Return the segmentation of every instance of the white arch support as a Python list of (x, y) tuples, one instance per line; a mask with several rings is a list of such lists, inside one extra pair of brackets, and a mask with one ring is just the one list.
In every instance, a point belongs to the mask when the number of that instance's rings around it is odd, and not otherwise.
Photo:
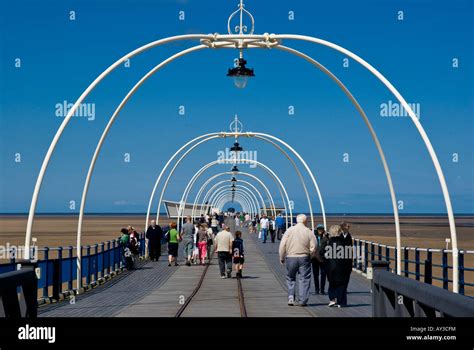
[[(276, 208), (275, 203), (271, 194), (267, 186), (256, 176), (252, 174), (240, 171), (239, 176), (249, 177), (254, 180), (258, 182), (260, 186), (262, 186), (266, 193), (270, 204), (272, 205), (274, 215), (276, 215)], [(195, 218), (195, 210), (198, 203), (200, 199), (202, 193), (208, 184), (208, 183), (212, 181), (218, 177), (225, 175), (233, 175), (233, 172), (225, 172), (214, 175), (210, 178), (202, 185), (197, 194), (194, 201), (192, 214)], [(201, 203), (201, 206), (199, 212), (199, 216), (203, 213), (203, 209), (208, 198), (209, 190), (205, 195)]]
[[(189, 192), (197, 178), (199, 178), (204, 171), (211, 167), (216, 165), (227, 164), (234, 164), (234, 159), (223, 159), (210, 162), (201, 168), (191, 179), (188, 183), (183, 193), (180, 203), (184, 208), (186, 204)], [(283, 192), (289, 208), (291, 221), (293, 218), (293, 214), (288, 194), (285, 187), (278, 176), (266, 165), (258, 161), (246, 159), (239, 159), (239, 163), (247, 163), (254, 164), (259, 167), (263, 169), (272, 176), (272, 178), (278, 182), (280, 188)], [(182, 215), (178, 214), (178, 223), (181, 217), (182, 220)], [(158, 211), (157, 215), (158, 217), (159, 213)]]

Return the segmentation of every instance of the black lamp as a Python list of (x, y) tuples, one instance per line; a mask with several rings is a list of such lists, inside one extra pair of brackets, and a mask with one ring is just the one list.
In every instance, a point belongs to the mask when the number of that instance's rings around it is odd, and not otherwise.
[(248, 78), (250, 77), (254, 77), (254, 70), (246, 67), (247, 62), (244, 58), (239, 58), (235, 67), (228, 70), (227, 76), (232, 77), (234, 81), (234, 85), (238, 88), (242, 89), (246, 87), (247, 86)]
[(235, 164), (231, 170), (231, 172), (236, 173), (240, 172), (239, 171), (239, 170)]
[(236, 141), (232, 147), (230, 149), (231, 151), (238, 152), (242, 151), (244, 149), (239, 145), (240, 144)]

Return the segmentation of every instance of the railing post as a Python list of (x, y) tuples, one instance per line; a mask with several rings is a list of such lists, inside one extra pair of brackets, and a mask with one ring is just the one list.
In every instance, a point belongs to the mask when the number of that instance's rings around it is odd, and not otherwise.
[(73, 288), (73, 283), (74, 277), (73, 279), (74, 265), (73, 252), (73, 248), (72, 246), (68, 246), (68, 257), (70, 261), (70, 265), (69, 263), (70, 268), (69, 275), (68, 286), (68, 290), (72, 290)]
[(49, 275), (48, 271), (49, 267), (49, 247), (45, 247), (44, 250), (43, 256), (44, 264), (45, 267), (43, 272), (41, 273), (44, 273), (45, 285), (43, 288), (43, 297), (46, 298), (50, 295), (48, 295), (49, 279)]
[(448, 279), (448, 254), (445, 249), (442, 252), (442, 267), (443, 283), (443, 287), (444, 289), (448, 289), (449, 282)]
[(90, 258), (91, 249), (90, 245), (87, 245), (86, 248), (86, 255), (87, 259), (88, 269), (86, 276), (86, 285), (89, 285), (91, 281), (91, 256)]
[(464, 282), (465, 284), (464, 277), (464, 254), (465, 252), (461, 250), (459, 253), (458, 262), (459, 260), (459, 293), (463, 295), (464, 295), (465, 290), (464, 292), (465, 287)]
[(378, 258), (379, 262), (381, 260), (383, 260), (382, 257), (382, 247), (379, 243), (378, 248)]
[(364, 256), (362, 255), (363, 249), (362, 241), (360, 240), (358, 241), (359, 247), (359, 251), (361, 255), (360, 254), (359, 261), (359, 270), (362, 271), (364, 270), (363, 264), (365, 264), (365, 250), (364, 252)]
[(385, 248), (385, 260), (390, 262), (390, 249), (388, 245)]
[(63, 248), (59, 246), (58, 251), (58, 258), (53, 260), (53, 271), (52, 292), (52, 298), (56, 300), (59, 300), (59, 295), (62, 291), (62, 254)]
[(94, 281), (97, 281), (98, 277), (98, 244), (95, 244), (94, 247), (94, 255), (92, 260), (93, 264)]
[(425, 261), (424, 282), (428, 284), (432, 284), (432, 253), (428, 248), (427, 254), (427, 258)]
[(105, 257), (104, 246), (105, 246), (104, 242), (102, 242), (98, 245), (100, 246), (100, 251), (102, 263), (102, 269), (100, 271), (100, 276), (103, 277), (104, 277), (105, 273), (104, 272), (106, 269), (105, 261)]
[(372, 276), (372, 317), (381, 317), (386, 316), (385, 306), (384, 299), (385, 297), (384, 292), (380, 286), (376, 284), (374, 278), (377, 270), (389, 270), (390, 262), (388, 261), (377, 261), (371, 260)]
[(405, 277), (409, 277), (409, 249), (406, 247), (404, 247), (404, 263)]
[(370, 243), (371, 255), (371, 259), (372, 261), (375, 260), (375, 246), (373, 242)]
[(107, 261), (106, 270), (105, 270), (107, 275), (109, 275), (111, 270), (110, 267), (111, 263), (110, 262), (110, 247), (111, 249), (110, 241), (108, 241), (106, 242), (107, 246), (106, 251)]
[(367, 273), (368, 261), (369, 261), (368, 256), (369, 252), (368, 251), (368, 243), (366, 240), (364, 243), (364, 272)]
[(420, 253), (419, 248), (415, 248), (415, 272), (416, 280), (419, 281), (420, 279)]

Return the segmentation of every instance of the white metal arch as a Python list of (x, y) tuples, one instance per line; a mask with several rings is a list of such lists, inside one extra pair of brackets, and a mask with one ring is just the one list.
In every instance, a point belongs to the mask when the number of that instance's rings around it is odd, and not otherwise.
[[(247, 203), (248, 213), (255, 217), (256, 213), (253, 204), (249, 203), (247, 199), (243, 197), (240, 193), (236, 193), (238, 194), (235, 194), (234, 200), (238, 202), (239, 202), (239, 200), (241, 205), (243, 204), (241, 202), (245, 202)], [(219, 211), (222, 212), (224, 203), (232, 201), (232, 195), (228, 193), (224, 193), (220, 195), (219, 199), (219, 203), (214, 203), (214, 207), (219, 208)]]
[[(248, 182), (240, 179), (239, 183), (243, 183), (251, 187), (259, 196), (262, 203), (262, 206), (266, 209), (265, 201), (264, 201), (263, 197), (260, 192), (255, 186)], [(214, 190), (215, 188), (224, 183), (229, 183), (229, 180), (225, 180), (218, 182), (211, 187), (206, 194), (206, 196)], [(194, 217), (194, 208), (197, 200), (197, 196), (196, 196), (194, 201), (193, 206), (192, 216)], [(213, 194), (209, 197), (209, 201), (210, 201)], [(200, 194), (198, 191), (198, 195)]]
[[(236, 189), (235, 193), (238, 193), (248, 200), (249, 203), (253, 209), (253, 211), (256, 215), (259, 211), (259, 205), (258, 201), (254, 195), (253, 197), (249, 191), (241, 187), (238, 189)], [(217, 195), (216, 196), (212, 201), (211, 203), (214, 204), (218, 202), (218, 199), (231, 193), (231, 192), (227, 186), (227, 189), (224, 185), (224, 187), (222, 187), (216, 191)]]
[[(249, 195), (252, 200), (254, 200), (257, 206), (256, 205), (257, 210), (259, 209), (260, 205), (260, 204), (257, 197), (247, 186), (241, 185), (236, 185), (236, 191), (237, 189), (241, 190), (244, 193)], [(215, 193), (220, 193), (221, 191), (225, 191), (229, 189), (231, 189), (232, 185), (226, 184), (228, 185), (224, 185), (217, 189)], [(214, 196), (212, 200), (210, 198), (210, 202), (211, 201), (216, 197)], [(262, 198), (261, 198), (262, 200), (264, 199)]]
[[(228, 203), (233, 201), (232, 199), (232, 195), (227, 193), (223, 193), (225, 194), (221, 194), (221, 195), (218, 202), (214, 203), (214, 207), (217, 208), (219, 208), (219, 211), (223, 211), (224, 204)], [(234, 202), (235, 201), (238, 201), (240, 194), (236, 194), (234, 198)], [(255, 209), (250, 209), (250, 210), (248, 213), (253, 216), (256, 214), (252, 211)]]
[[(267, 195), (270, 204), (272, 205), (274, 214), (277, 215), (275, 210), (276, 206), (270, 191), (266, 185), (256, 176), (252, 174), (240, 171), (238, 176), (244, 176), (249, 177), (254, 180), (258, 182), (264, 189)], [(192, 215), (195, 216), (195, 210), (198, 203), (200, 199), (201, 195), (208, 183), (212, 181), (218, 177), (225, 175), (233, 175), (233, 172), (224, 172), (215, 175), (210, 178), (202, 185), (197, 194), (194, 201)], [(209, 190), (205, 195), (201, 203), (201, 206), (199, 212), (199, 216), (203, 213), (203, 209), (205, 204), (208, 197)]]
[[(174, 165), (167, 177), (160, 195), (157, 208), (157, 223), (159, 219), (159, 214), (164, 194), (171, 178), (178, 165), (191, 153), (191, 151), (199, 145), (211, 139), (214, 139), (218, 137), (234, 137), (239, 136), (250, 137), (254, 137), (255, 133), (251, 133), (247, 132), (243, 133), (230, 132), (219, 132), (221, 133), (210, 134), (214, 136), (208, 136), (192, 146), (184, 153)], [(267, 134), (261, 134), (258, 138), (271, 144), (279, 150), (292, 164), (299, 178), (305, 192), (310, 212), (313, 213), (310, 197), (306, 187), (304, 179), (296, 164), (286, 151), (276, 143), (269, 138), (265, 136)], [(149, 205), (146, 218), (146, 222), (148, 223), (150, 214), (151, 205), (158, 185), (167, 167), (172, 162), (169, 160), (167, 164), (158, 177), (150, 196)], [(319, 188), (313, 174), (311, 172), (310, 177), (313, 181), (314, 186), (319, 198), (322, 211), (324, 225), (326, 225), (326, 220), (324, 208), (324, 204), (322, 201), (322, 196), (319, 190)], [(178, 154), (183, 148), (180, 149), (169, 159), (175, 159)], [(314, 219), (312, 214), (311, 216), (311, 222), (314, 230)], [(279, 142), (284, 142), (273, 136), (272, 137)], [(297, 154), (295, 150), (291, 148), (292, 152), (296, 155)], [(306, 171), (311, 171), (308, 167)], [(301, 160), (302, 158), (298, 155)]]
[[(213, 166), (220, 164), (233, 164), (235, 160), (233, 159), (224, 159), (220, 160), (213, 161), (205, 165), (195, 174), (188, 183), (183, 193), (180, 203), (184, 208), (186, 204), (189, 192), (197, 178), (199, 178), (204, 171)], [(293, 214), (290, 201), (285, 187), (278, 176), (269, 167), (262, 163), (258, 161), (254, 160), (243, 159), (239, 159), (239, 163), (247, 163), (254, 164), (259, 167), (263, 169), (275, 179), (278, 183), (280, 188), (283, 192), (289, 208), (291, 221), (293, 219)], [(178, 222), (181, 217), (178, 212)], [(159, 214), (157, 212), (157, 217)]]
[(197, 39), (213, 48), (224, 47), (241, 48), (248, 48), (257, 47), (263, 42), (268, 48), (279, 45), (281, 40), (299, 40), (325, 46), (345, 54), (359, 63), (383, 83), (402, 105), (407, 112), (423, 140), (434, 165), (441, 187), (447, 211), (452, 242), (453, 292), (457, 293), (459, 289), (459, 273), (458, 256), (459, 256), (455, 223), (453, 211), (448, 189), (443, 172), (435, 151), (424, 129), (411, 108), (403, 97), (393, 85), (377, 70), (367, 62), (352, 52), (331, 42), (308, 36), (289, 34), (277, 35), (264, 33), (264, 35), (237, 34), (221, 35), (217, 34), (209, 35), (191, 34), (171, 37), (155, 41), (138, 48), (132, 51), (114, 63), (96, 78), (85, 90), (71, 108), (56, 133), (43, 161), (35, 186), (30, 207), (25, 237), (25, 258), (30, 259), (30, 252), (31, 234), (37, 202), (43, 179), (51, 157), (64, 130), (82, 102), (99, 83), (118, 66), (126, 60), (140, 53), (153, 47), (178, 40)]
[[(212, 188), (213, 189), (217, 188), (214, 193), (212, 193), (210, 200), (209, 198), (210, 203), (215, 197), (217, 192), (218, 193), (221, 189), (227, 190), (225, 189), (232, 188), (232, 187), (233, 186), (228, 184), (220, 187), (218, 187), (224, 183), (228, 183), (228, 181), (221, 181), (214, 185)], [(255, 199), (258, 204), (258, 208), (260, 208), (260, 204), (257, 197), (256, 196), (251, 190), (251, 189), (244, 185), (237, 184), (235, 187), (237, 189), (241, 189), (245, 192), (248, 192)], [(257, 193), (260, 199), (261, 205), (263, 206), (264, 210), (266, 210), (266, 206), (264, 202), (263, 198), (260, 192), (248, 182), (241, 181), (239, 182), (245, 183), (253, 187), (253, 188)]]

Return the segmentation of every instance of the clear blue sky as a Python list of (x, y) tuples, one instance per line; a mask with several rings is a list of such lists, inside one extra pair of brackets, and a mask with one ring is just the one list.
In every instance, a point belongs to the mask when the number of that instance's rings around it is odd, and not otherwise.
[[(327, 77), (302, 60), (279, 51), (252, 50), (244, 54), (256, 74), (246, 90), (237, 90), (225, 75), (237, 53), (233, 50), (207, 50), (178, 60), (147, 81), (122, 112), (105, 143), (93, 177), (86, 210), (90, 212), (145, 212), (155, 179), (171, 154), (186, 141), (206, 132), (226, 130), (235, 113), (239, 115), (245, 130), (266, 132), (282, 138), (302, 154), (317, 178), (329, 213), (391, 212), (388, 188), (376, 149), (362, 120), (345, 96)], [(175, 34), (226, 32), (227, 16), (236, 9), (237, 1), (84, 0), (80, 1), (54, 0), (44, 1), (1, 1), (0, 10), (0, 137), (1, 155), (0, 212), (24, 212), (28, 210), (35, 180), (45, 153), (62, 119), (56, 116), (56, 105), (65, 101), (73, 103), (93, 79), (119, 57), (145, 43)], [(473, 0), (430, 1), (426, 0), (264, 1), (248, 0), (246, 5), (256, 18), (256, 32), (305, 34), (332, 41), (357, 53), (382, 72), (410, 102), (419, 104), (422, 123), (436, 149), (446, 177), (456, 213), (474, 213), (473, 150), (474, 91), (473, 86)], [(312, 55), (338, 75), (360, 101), (379, 135), (392, 171), (398, 198), (404, 202), (402, 213), (444, 213), (445, 209), (434, 167), (410, 118), (381, 117), (380, 105), (395, 100), (379, 82), (353, 61), (343, 68), (344, 56), (323, 47), (287, 41), (291, 45)], [(86, 101), (95, 105), (95, 119), (74, 118), (61, 139), (46, 175), (38, 206), (38, 212), (77, 212), (85, 176), (94, 148), (107, 121), (122, 98), (138, 79), (162, 59), (194, 43), (184, 42), (153, 49), (132, 60), (130, 68), (120, 67), (95, 90)], [(307, 211), (303, 192), (289, 163), (261, 142), (241, 140), (246, 150), (257, 150), (258, 160), (272, 167), (285, 183), (298, 211)], [(219, 140), (202, 147), (177, 172), (165, 197), (178, 200), (186, 182), (203, 164), (215, 159), (218, 151), (230, 146), (232, 140)], [(249, 169), (265, 181), (278, 197), (275, 186), (261, 170)], [(229, 166), (220, 166), (207, 174), (228, 170)], [(313, 206), (319, 211), (315, 193), (312, 189)], [(185, 105), (185, 116), (178, 114), (179, 105)], [(404, 11), (404, 21), (397, 20), (398, 11)], [(289, 105), (295, 106), (295, 115), (288, 115)], [(76, 210), (69, 210), (70, 200), (76, 201)], [(185, 21), (179, 21), (179, 11), (185, 11)], [(130, 153), (131, 162), (124, 162), (124, 153)], [(343, 153), (349, 153), (349, 163), (343, 162)], [(453, 58), (458, 58), (459, 68), (453, 68)], [(289, 10), (294, 12), (294, 21), (288, 19)], [(75, 11), (75, 21), (69, 19), (70, 11)], [(17, 57), (21, 60), (21, 67), (15, 67)], [(453, 162), (453, 153), (458, 154), (458, 162)]]

